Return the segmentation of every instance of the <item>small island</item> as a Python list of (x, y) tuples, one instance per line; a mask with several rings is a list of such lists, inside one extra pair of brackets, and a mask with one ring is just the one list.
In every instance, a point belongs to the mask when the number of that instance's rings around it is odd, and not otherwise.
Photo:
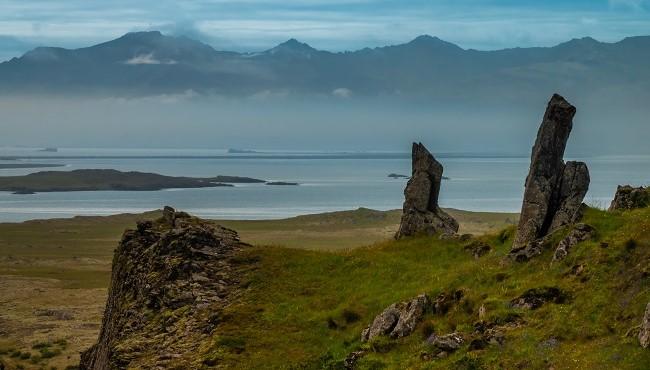
[[(409, 179), (410, 177), (405, 175), (393, 173), (392, 173), (387, 176), (387, 177), (395, 179)], [(442, 176), (442, 180), (450, 180), (450, 178), (446, 176)]]
[(71, 171), (44, 171), (21, 176), (14, 176), (0, 177), (0, 191), (9, 191), (15, 194), (32, 194), (38, 192), (98, 191), (152, 191), (175, 188), (197, 188), (220, 187), (231, 187), (236, 183), (266, 183), (262, 180), (247, 177), (225, 176), (219, 176), (207, 178), (180, 177), (168, 176), (153, 173), (133, 172), (125, 172), (109, 169), (82, 169)]
[(266, 185), (279, 186), (298, 186), (299, 184), (295, 182), (290, 182), (279, 181), (275, 182), (267, 182)]
[(243, 149), (231, 148), (227, 150), (228, 155), (229, 154), (254, 154), (258, 153), (257, 151), (248, 149)]

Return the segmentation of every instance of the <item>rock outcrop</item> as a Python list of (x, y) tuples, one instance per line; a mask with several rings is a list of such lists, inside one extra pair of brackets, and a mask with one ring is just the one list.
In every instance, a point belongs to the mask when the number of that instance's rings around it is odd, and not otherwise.
[(587, 192), (590, 180), (588, 168), (584, 162), (569, 162), (565, 164), (563, 157), (567, 141), (573, 125), (573, 118), (577, 110), (562, 97), (556, 94), (550, 100), (540, 128), (532, 152), (530, 170), (527, 178), (519, 225), (513, 246), (513, 252), (517, 252), (547, 235), (558, 228), (576, 222), (581, 216), (582, 201)]
[(435, 333), (430, 335), (426, 342), (441, 351), (449, 353), (453, 352), (459, 349), (463, 344), (465, 342), (463, 337), (457, 333), (453, 333), (445, 335), (439, 336)]
[(591, 238), (595, 233), (595, 229), (589, 225), (583, 223), (579, 223), (569, 233), (565, 238), (561, 240), (556, 249), (553, 258), (554, 261), (562, 260), (567, 256), (571, 248), (572, 248), (579, 243), (587, 240)]
[(246, 245), (241, 243), (236, 232), (206, 222), (166, 207), (162, 218), (156, 221), (138, 222), (136, 230), (126, 230), (115, 252), (108, 298), (98, 342), (81, 355), (81, 369), (149, 368), (200, 368), (197, 353), (200, 344), (215, 328), (219, 320), (219, 312), (231, 302), (238, 294), (243, 265), (232, 263), (233, 259)]
[(645, 312), (641, 326), (639, 335), (639, 339), (640, 345), (644, 348), (650, 348), (650, 303), (648, 303)]
[(412, 152), (412, 175), (404, 191), (405, 197), (403, 208), (403, 213), (399, 229), (396, 235), (396, 239), (420, 234), (433, 235), (438, 233), (447, 234), (455, 234), (459, 227), (458, 222), (439, 208), (438, 201), (443, 171), (443, 167), (429, 152), (421, 143), (413, 143)]
[(361, 338), (364, 343), (378, 336), (388, 336), (392, 338), (401, 338), (409, 335), (414, 331), (416, 326), (431, 305), (429, 297), (425, 294), (422, 294), (408, 301), (393, 304), (386, 308), (381, 314), (377, 315), (370, 326), (363, 330)]
[(543, 287), (528, 290), (520, 296), (514, 299), (510, 303), (511, 307), (534, 310), (549, 302), (552, 303), (559, 304), (566, 303), (570, 298), (569, 294), (558, 288), (554, 287)]
[(629, 185), (624, 185), (622, 186), (618, 186), (615, 196), (609, 208), (609, 211), (622, 210), (628, 210), (647, 207), (650, 206), (650, 188), (638, 187), (636, 188)]

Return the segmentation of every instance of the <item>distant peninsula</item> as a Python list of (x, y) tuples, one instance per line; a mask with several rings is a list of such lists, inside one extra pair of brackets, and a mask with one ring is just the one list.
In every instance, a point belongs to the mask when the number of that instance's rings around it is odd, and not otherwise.
[(45, 168), (62, 167), (66, 165), (62, 164), (52, 164), (30, 163), (0, 163), (0, 169), (18, 169), (41, 168)]
[(231, 186), (236, 183), (264, 183), (266, 181), (247, 177), (225, 176), (219, 176), (208, 178), (178, 177), (168, 176), (153, 173), (133, 172), (125, 172), (109, 169), (81, 169), (72, 171), (44, 171), (21, 176), (14, 176), (0, 177), (0, 191), (8, 191), (18, 194), (30, 194), (38, 192), (96, 191), (151, 191), (175, 188), (192, 188), (225, 187)]

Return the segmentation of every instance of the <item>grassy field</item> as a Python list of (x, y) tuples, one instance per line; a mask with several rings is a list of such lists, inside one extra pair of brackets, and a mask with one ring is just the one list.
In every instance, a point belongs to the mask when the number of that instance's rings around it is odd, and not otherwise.
[[(242, 301), (228, 309), (216, 337), (205, 346), (203, 356), (233, 368), (342, 368), (341, 360), (350, 352), (361, 348), (370, 351), (359, 363), (359, 369), (650, 369), (650, 351), (641, 349), (632, 329), (639, 324), (650, 296), (650, 209), (614, 214), (591, 209), (586, 213), (585, 221), (597, 228), (598, 234), (594, 239), (578, 245), (564, 261), (551, 264), (551, 249), (528, 264), (511, 264), (504, 259), (512, 242), (514, 227), (480, 238), (493, 247), (493, 251), (478, 260), (465, 251), (461, 242), (426, 238), (382, 242), (370, 247), (335, 253), (279, 248), (255, 248), (248, 252), (250, 258), (259, 260), (259, 267), (250, 277), (250, 289)], [(431, 296), (456, 290), (464, 291), (464, 298), (445, 315), (428, 315), (415, 334), (399, 340), (378, 340), (370, 344), (359, 343), (361, 330), (389, 304), (427, 293)], [(430, 350), (423, 339), (432, 331), (442, 335), (455, 331), (471, 338), (480, 305), (486, 308), (485, 321), (505, 325), (505, 342), (501, 345), (491, 345), (482, 350), (470, 351), (467, 345), (449, 357), (433, 360), (423, 360), (420, 355)], [(558, 287), (571, 297), (563, 304), (547, 304), (534, 311), (511, 308), (508, 303), (529, 288)]]
[[(109, 281), (112, 255), (124, 229), (134, 227), (136, 220), (160, 217), (159, 211), (140, 215), (121, 215), (106, 217), (77, 217), (69, 219), (45, 220), (0, 224), (0, 358), (9, 365), (30, 368), (49, 368), (53, 366), (61, 369), (78, 362), (78, 352), (90, 346), (96, 340)], [(343, 251), (383, 242), (391, 238), (397, 229), (400, 211), (383, 212), (364, 209), (358, 210), (303, 216), (282, 220), (258, 221), (215, 221), (239, 232), (243, 240), (271, 253), (279, 251), (302, 259), (303, 253), (321, 255), (325, 258), (339, 258), (335, 251)], [(449, 210), (461, 223), (461, 232), (479, 234), (500, 229), (514, 222), (517, 216), (512, 214), (477, 213)], [(317, 251), (321, 252), (304, 252), (297, 249)]]

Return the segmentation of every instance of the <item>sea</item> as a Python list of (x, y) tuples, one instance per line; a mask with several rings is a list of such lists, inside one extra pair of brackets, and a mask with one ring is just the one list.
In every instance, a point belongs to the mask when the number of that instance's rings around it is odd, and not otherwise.
[[(277, 219), (307, 214), (356, 209), (362, 207), (380, 210), (401, 209), (406, 179), (388, 178), (390, 173), (411, 175), (410, 152), (350, 152), (246, 151), (179, 149), (107, 149), (61, 148), (47, 150), (22, 148), (0, 148), (0, 164), (58, 164), (63, 166), (50, 168), (0, 169), (0, 176), (22, 175), (40, 171), (64, 171), (99, 168), (158, 173), (173, 176), (208, 177), (223, 175), (252, 177), (270, 181), (297, 182), (299, 186), (272, 186), (261, 184), (237, 184), (233, 187), (221, 187), (197, 189), (171, 189), (159, 191), (100, 191), (41, 193), (22, 196), (0, 191), (0, 222), (19, 222), (27, 220), (71, 217), (79, 215), (108, 215), (124, 213), (138, 213), (158, 209), (168, 205), (202, 217), (216, 219)], [(439, 200), (442, 207), (474, 211), (501, 212), (519, 212), (529, 163), (529, 156), (465, 153), (440, 153), (435, 156), (444, 165), (444, 175), (449, 178), (443, 181)], [(590, 206), (607, 208), (619, 184), (645, 185), (650, 183), (650, 156), (594, 156), (568, 159), (587, 162), (591, 175), (591, 185), (585, 200)]]

